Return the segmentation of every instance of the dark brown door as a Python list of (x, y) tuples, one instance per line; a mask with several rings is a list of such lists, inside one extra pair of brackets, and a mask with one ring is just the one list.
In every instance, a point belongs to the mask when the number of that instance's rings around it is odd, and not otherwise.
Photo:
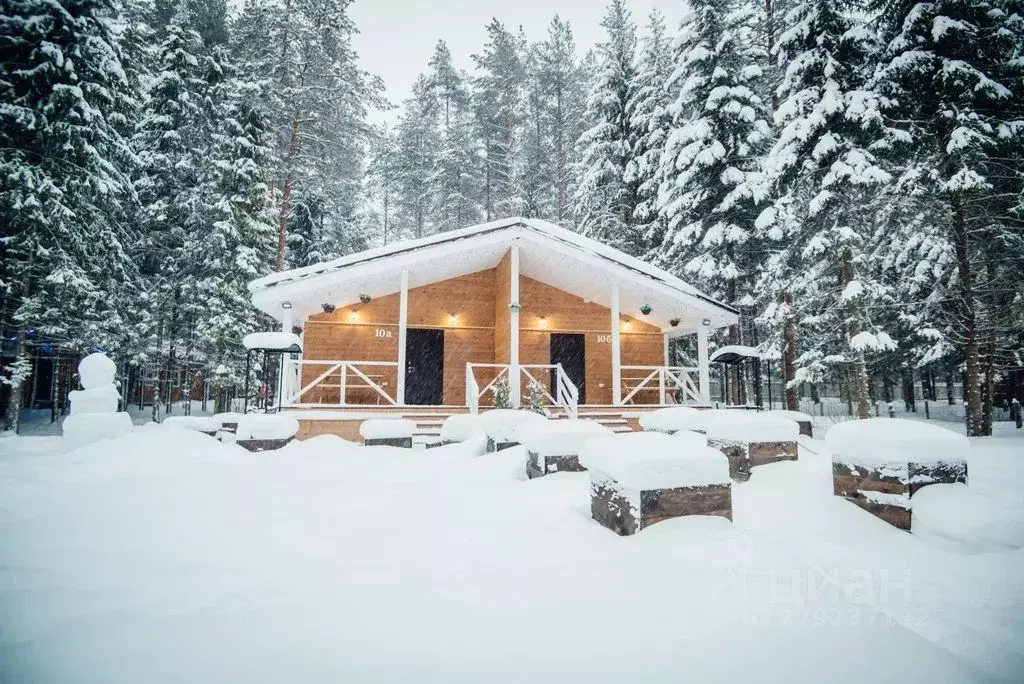
[(444, 331), (439, 329), (408, 329), (406, 341), (406, 384), (405, 393), (406, 403), (412, 405), (443, 405), (444, 353)]
[[(550, 363), (554, 365), (561, 364), (568, 377), (575, 385), (579, 391), (578, 404), (585, 404), (585, 389), (585, 336), (581, 334), (574, 334), (552, 333), (550, 337)], [(551, 382), (552, 396), (556, 394), (557, 389), (556, 378), (556, 369), (551, 370)]]

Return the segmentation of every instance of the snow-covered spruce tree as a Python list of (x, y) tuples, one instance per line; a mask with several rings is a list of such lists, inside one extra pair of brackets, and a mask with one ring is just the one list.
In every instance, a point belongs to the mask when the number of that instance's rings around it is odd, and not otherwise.
[(213, 57), (221, 66), (222, 84), (209, 99), (217, 114), (205, 183), (209, 198), (210, 215), (206, 228), (198, 237), (197, 296), (205, 308), (196, 323), (197, 347), (209, 370), (222, 367), (234, 378), (242, 378), (245, 354), (241, 342), (243, 335), (263, 327), (264, 322), (250, 303), (247, 282), (266, 273), (271, 268), (275, 230), (267, 203), (267, 187), (263, 176), (270, 153), (269, 136), (260, 112), (249, 105), (240, 91), (246, 89), (223, 53), (218, 48)]
[(361, 237), (347, 234), (362, 223), (356, 217), (365, 166), (364, 152), (373, 132), (366, 121), (368, 109), (380, 105), (381, 81), (360, 69), (351, 42), (356, 29), (347, 11), (352, 0), (247, 0), (235, 24), (231, 43), (234, 56), (247, 77), (263, 86), (259, 103), (262, 115), (274, 133), (274, 167), (270, 173), (278, 232), (275, 266), (280, 269), (284, 267), (289, 217), (296, 197), (322, 195), (325, 199), (325, 224), (332, 242), (340, 248), (361, 242)]
[(370, 204), (369, 212), (372, 225), (373, 241), (383, 244), (387, 244), (401, 237), (396, 224), (396, 196), (401, 165), (394, 131), (385, 124), (378, 129), (374, 136), (369, 153), (369, 160), (365, 182), (366, 189), (365, 196)]
[(311, 197), (301, 197), (295, 202), (289, 222), (286, 261), (288, 268), (298, 268), (326, 261), (324, 227), (324, 202), (322, 197), (313, 196)]
[(521, 199), (520, 214), (532, 218), (550, 218), (555, 211), (554, 184), (550, 182), (553, 174), (551, 169), (554, 158), (550, 135), (546, 127), (546, 116), (548, 104), (543, 81), (543, 75), (539, 65), (540, 56), (536, 46), (530, 46), (524, 53), (524, 93), (523, 104), (525, 114), (521, 131), (521, 151), (516, 161), (516, 188)]
[(213, 67), (202, 55), (203, 48), (198, 33), (188, 28), (192, 17), (182, 8), (162, 31), (164, 38), (156, 51), (153, 76), (145, 105), (140, 115), (132, 142), (141, 164), (141, 172), (135, 184), (140, 203), (139, 222), (144, 235), (135, 249), (146, 289), (139, 295), (150, 313), (150, 328), (146, 331), (148, 360), (159, 365), (168, 377), (181, 351), (191, 349), (192, 332), (198, 318), (204, 311), (196, 292), (198, 265), (197, 238), (203, 231), (208, 215), (208, 197), (203, 184), (211, 122), (207, 99), (207, 80)]
[[(893, 339), (875, 327), (869, 316), (871, 302), (879, 297), (883, 286), (872, 277), (867, 261), (874, 224), (873, 197), (878, 188), (893, 179), (877, 155), (891, 148), (898, 135), (884, 123), (879, 110), (884, 101), (867, 87), (879, 50), (864, 16), (836, 0), (810, 0), (799, 3), (785, 16), (786, 27), (778, 39), (779, 58), (785, 69), (776, 119), (780, 127), (779, 138), (765, 161), (765, 174), (777, 203), (759, 216), (757, 226), (781, 244), (785, 258), (778, 260), (792, 276), (783, 291), (792, 293), (804, 324), (827, 330), (841, 329), (846, 333), (843, 348), (832, 347), (828, 339), (805, 337), (804, 355), (848, 364), (849, 378), (860, 418), (869, 416), (869, 398), (865, 351), (893, 349)], [(780, 204), (787, 205), (796, 221), (776, 222)]]
[(892, 3), (886, 6), (890, 40), (876, 86), (892, 99), (885, 113), (909, 132), (913, 157), (902, 182), (916, 184), (942, 208), (941, 227), (955, 254), (958, 284), (950, 311), (952, 339), (961, 350), (965, 365), (964, 388), (968, 435), (991, 435), (991, 408), (999, 332), (1003, 325), (1020, 326), (1002, 317), (1014, 312), (1013, 301), (1021, 295), (1006, 279), (1015, 273), (1005, 255), (1021, 249), (1022, 218), (1016, 205), (1021, 192), (1022, 175), (1020, 166), (1024, 120), (1024, 64), (1020, 57), (1024, 48), (1024, 15), (1018, 2), (978, 0), (939, 0), (935, 2)]
[(637, 132), (637, 139), (632, 157), (626, 165), (624, 181), (637, 187), (637, 204), (635, 209), (632, 242), (649, 250), (657, 250), (665, 237), (665, 221), (658, 212), (658, 194), (662, 179), (660, 161), (672, 123), (669, 107), (672, 101), (668, 85), (673, 69), (672, 47), (663, 15), (657, 11), (651, 11), (638, 62), (638, 68), (632, 89), (631, 124)]
[(570, 25), (556, 16), (549, 25), (547, 38), (534, 47), (537, 75), (544, 101), (542, 113), (544, 129), (549, 140), (550, 162), (545, 169), (550, 175), (545, 179), (554, 200), (550, 215), (545, 217), (562, 225), (571, 220), (571, 200), (573, 189), (573, 167), (578, 157), (577, 141), (582, 133), (585, 104), (585, 79), (577, 58), (573, 34)]
[(626, 169), (634, 154), (638, 133), (633, 124), (630, 106), (633, 101), (633, 88), (636, 81), (636, 29), (624, 0), (610, 0), (602, 24), (607, 34), (605, 41), (596, 46), (597, 78), (590, 90), (587, 107), (592, 126), (581, 137), (582, 156), (579, 165), (579, 181), (574, 197), (578, 228), (581, 232), (632, 254), (642, 254), (647, 246), (630, 241), (637, 202), (636, 184), (625, 181)]
[(478, 73), (474, 79), (477, 128), (483, 149), (483, 196), (484, 213), (487, 220), (516, 215), (521, 205), (521, 199), (517, 191), (515, 170), (520, 148), (521, 108), (525, 75), (523, 60), (524, 42), (494, 18), (487, 26), (488, 41), (479, 55), (472, 55)]
[(429, 64), (428, 81), (437, 116), (437, 153), (431, 178), (431, 183), (436, 194), (433, 204), (434, 215), (432, 221), (435, 231), (444, 231), (467, 226), (475, 223), (479, 216), (479, 178), (473, 114), (465, 75), (454, 67), (450, 50), (444, 41), (438, 41)]
[(413, 237), (423, 237), (431, 232), (429, 223), (432, 215), (432, 200), (434, 196), (434, 171), (438, 154), (437, 103), (427, 78), (421, 74), (414, 84), (412, 96), (405, 101), (402, 114), (396, 129), (396, 178), (395, 199), (397, 222), (400, 226), (409, 226)]
[(59, 3), (30, 0), (8, 0), (0, 13), (0, 103), (0, 214), (5, 218), (0, 232), (0, 288), (4, 328), (12, 329), (16, 340), (15, 359), (0, 377), (12, 392), (4, 427), (19, 428), (21, 383), (27, 378), (27, 335), (34, 328), (37, 336), (78, 352), (108, 342), (99, 336), (105, 328), (121, 326), (119, 306), (127, 300), (111, 289), (132, 279), (132, 267), (124, 248), (132, 238), (123, 225), (130, 185), (124, 173), (130, 161), (122, 134), (125, 114), (134, 106), (118, 43), (111, 30), (116, 8), (107, 0), (81, 0)]
[(752, 87), (761, 74), (758, 64), (760, 47), (753, 40), (754, 13), (745, 8), (734, 11), (726, 0), (696, 0), (684, 21), (675, 48), (675, 65), (669, 87), (678, 94), (670, 107), (672, 120), (661, 159), (658, 211), (668, 230), (657, 258), (666, 268), (696, 276), (712, 293), (730, 303), (736, 303), (741, 289), (748, 290), (755, 258), (744, 253), (744, 245), (750, 240), (756, 215), (751, 181), (757, 178), (760, 154), (769, 140), (770, 128), (767, 108)]

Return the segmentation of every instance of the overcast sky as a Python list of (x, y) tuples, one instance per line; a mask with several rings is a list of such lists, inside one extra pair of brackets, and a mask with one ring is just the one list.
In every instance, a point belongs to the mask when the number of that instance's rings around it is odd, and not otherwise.
[[(397, 105), (409, 94), (416, 75), (425, 69), (437, 39), (444, 39), (449, 45), (458, 67), (472, 70), (471, 54), (480, 51), (486, 39), (485, 25), (494, 16), (511, 28), (522, 26), (531, 41), (542, 39), (552, 17), (557, 14), (571, 23), (580, 55), (602, 38), (603, 30), (599, 25), (605, 9), (605, 0), (355, 0), (349, 11), (360, 32), (355, 43), (363, 68), (384, 78), (387, 98)], [(635, 20), (642, 28), (651, 9), (657, 7), (674, 27), (682, 14), (683, 0), (627, 0)]]

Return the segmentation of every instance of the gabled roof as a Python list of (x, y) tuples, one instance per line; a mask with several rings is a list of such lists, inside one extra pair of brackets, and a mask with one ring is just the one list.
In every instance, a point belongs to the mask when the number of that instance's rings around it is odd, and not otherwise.
[[(598, 242), (548, 222), (532, 219), (508, 218), (414, 240), (399, 242), (307, 267), (276, 273), (252, 281), (249, 286), (255, 306), (279, 320), (283, 318), (282, 304), (287, 302), (296, 310), (297, 320), (320, 311), (322, 302), (341, 307), (357, 302), (361, 293), (377, 297), (398, 292), (401, 270), (407, 270), (412, 288), (495, 267), (513, 243), (520, 246), (520, 274), (608, 307), (612, 284), (619, 285), (622, 314), (637, 317), (639, 307), (647, 303), (654, 311), (644, 319), (668, 331), (691, 332), (700, 320), (709, 319), (715, 327), (730, 325), (738, 319), (736, 310), (709, 297), (696, 288), (665, 271)], [(684, 324), (671, 327), (669, 320), (679, 318)]]

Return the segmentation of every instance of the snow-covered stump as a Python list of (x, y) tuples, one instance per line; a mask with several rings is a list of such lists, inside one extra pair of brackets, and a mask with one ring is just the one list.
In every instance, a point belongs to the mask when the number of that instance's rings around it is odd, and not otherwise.
[(730, 474), (733, 480), (740, 482), (748, 480), (752, 467), (785, 460), (797, 460), (799, 427), (792, 420), (750, 412), (722, 411), (706, 411), (702, 418), (709, 446), (716, 448), (728, 457)]
[(528, 477), (532, 479), (556, 472), (579, 472), (586, 469), (579, 462), (579, 453), (585, 442), (591, 439), (611, 436), (615, 433), (609, 428), (594, 421), (586, 420), (556, 420), (540, 425), (527, 424), (519, 428), (519, 439), (527, 451), (526, 469)]
[(164, 419), (162, 424), (166, 426), (170, 426), (199, 432), (211, 436), (216, 436), (220, 430), (221, 426), (220, 422), (211, 417), (187, 416), (172, 416)]
[(643, 431), (656, 432), (671, 434), (685, 430), (700, 432), (704, 431), (702, 416), (705, 412), (691, 407), (678, 406), (663, 408), (641, 414), (638, 420), (640, 426)]
[(443, 422), (440, 433), (442, 445), (465, 442), (476, 434), (485, 433), (484, 425), (481, 416), (474, 414), (455, 414), (447, 417)]
[(797, 411), (781, 410), (771, 410), (764, 413), (763, 415), (787, 419), (797, 423), (799, 430), (799, 434), (813, 438), (812, 416), (806, 413)]
[(246, 414), (239, 418), (235, 435), (235, 443), (252, 452), (258, 452), (279, 449), (293, 440), (299, 429), (298, 421), (288, 416), (271, 414)]
[(912, 523), (911, 498), (917, 490), (932, 484), (967, 483), (967, 455), (969, 443), (966, 437), (932, 424), (915, 421), (885, 418), (872, 418), (841, 423), (830, 428), (825, 437), (826, 445), (832, 454), (834, 493), (898, 528), (909, 531)]
[(492, 453), (516, 446), (521, 444), (516, 431), (523, 425), (540, 425), (549, 422), (546, 417), (538, 413), (525, 409), (494, 409), (480, 414), (484, 431), (487, 436), (487, 453)]
[(632, 535), (662, 520), (692, 515), (719, 516), (732, 520), (731, 487), (728, 461), (721, 452), (694, 441), (656, 433), (632, 433), (588, 440), (581, 449), (580, 462), (590, 471), (592, 516), (597, 522), (620, 535)]
[(413, 421), (401, 418), (382, 418), (363, 421), (360, 425), (359, 431), (365, 446), (388, 446), (406, 448), (411, 448), (416, 425)]

